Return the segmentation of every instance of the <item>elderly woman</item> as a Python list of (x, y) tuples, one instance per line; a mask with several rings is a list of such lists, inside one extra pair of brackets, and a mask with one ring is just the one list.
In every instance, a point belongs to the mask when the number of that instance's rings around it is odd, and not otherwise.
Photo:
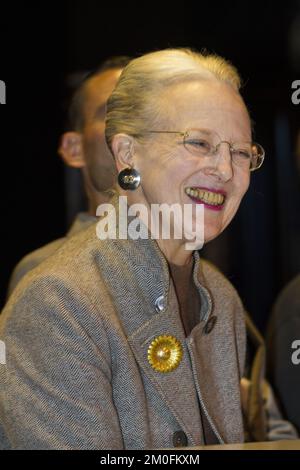
[[(249, 113), (239, 92), (240, 80), (236, 70), (222, 58), (184, 50), (166, 50), (148, 54), (132, 61), (125, 69), (108, 103), (106, 127), (107, 142), (114, 156), (119, 175), (118, 193), (111, 202), (117, 210), (119, 196), (126, 196), (129, 209), (136, 203), (150, 211), (154, 204), (177, 205), (183, 209), (188, 205), (193, 209), (188, 231), (182, 223), (182, 238), (173, 236), (179, 220), (171, 217), (170, 237), (153, 237), (147, 219), (139, 222), (150, 229), (146, 237), (118, 237), (96, 237), (96, 225), (72, 238), (53, 256), (25, 277), (17, 288), (2, 314), (0, 336), (6, 347), (6, 359), (1, 366), (0, 441), (5, 448), (78, 448), (113, 449), (162, 448), (209, 443), (229, 443), (245, 441), (240, 389), (245, 360), (245, 331), (243, 306), (233, 287), (213, 266), (199, 259), (198, 252), (186, 248), (192, 234), (202, 230), (199, 206), (204, 208), (204, 241), (208, 242), (218, 236), (232, 220), (249, 185), (251, 171), (260, 167), (265, 154), (261, 146), (252, 142)], [(124, 225), (123, 217), (116, 217), (120, 225)]]

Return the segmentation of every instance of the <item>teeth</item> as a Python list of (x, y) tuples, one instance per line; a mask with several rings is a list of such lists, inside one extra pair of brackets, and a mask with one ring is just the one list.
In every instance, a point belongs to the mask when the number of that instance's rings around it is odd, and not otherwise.
[(185, 191), (187, 195), (194, 197), (200, 200), (205, 203), (209, 204), (210, 205), (222, 205), (224, 201), (225, 197), (221, 194), (203, 190), (199, 189), (200, 190), (193, 188), (186, 188)]

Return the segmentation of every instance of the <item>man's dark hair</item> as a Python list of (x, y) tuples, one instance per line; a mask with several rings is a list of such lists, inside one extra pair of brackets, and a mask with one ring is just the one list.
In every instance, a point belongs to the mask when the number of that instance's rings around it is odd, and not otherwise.
[(131, 58), (127, 56), (113, 56), (108, 58), (97, 67), (91, 71), (87, 72), (78, 72), (73, 74), (68, 77), (69, 87), (75, 89), (71, 97), (69, 106), (68, 117), (68, 124), (67, 126), (69, 130), (81, 130), (84, 125), (83, 106), (85, 95), (85, 88), (88, 80), (106, 71), (107, 70), (123, 68), (130, 62)]

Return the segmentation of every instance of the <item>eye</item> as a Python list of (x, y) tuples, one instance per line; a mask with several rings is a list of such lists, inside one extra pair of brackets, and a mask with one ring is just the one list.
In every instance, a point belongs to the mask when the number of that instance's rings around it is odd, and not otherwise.
[(207, 153), (211, 150), (211, 146), (210, 143), (203, 139), (189, 137), (185, 142), (185, 145), (191, 146), (201, 151), (202, 152)]
[(250, 150), (242, 149), (234, 149), (233, 151), (236, 157), (244, 159), (251, 159), (251, 152)]

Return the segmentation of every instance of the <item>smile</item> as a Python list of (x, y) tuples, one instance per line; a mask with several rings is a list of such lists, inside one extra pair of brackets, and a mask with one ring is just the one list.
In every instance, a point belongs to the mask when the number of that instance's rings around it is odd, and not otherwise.
[(185, 193), (192, 199), (199, 203), (200, 202), (208, 206), (212, 206), (216, 208), (220, 208), (223, 206), (225, 199), (225, 195), (219, 192), (215, 192), (207, 189), (203, 189), (192, 187), (189, 187), (185, 188)]

